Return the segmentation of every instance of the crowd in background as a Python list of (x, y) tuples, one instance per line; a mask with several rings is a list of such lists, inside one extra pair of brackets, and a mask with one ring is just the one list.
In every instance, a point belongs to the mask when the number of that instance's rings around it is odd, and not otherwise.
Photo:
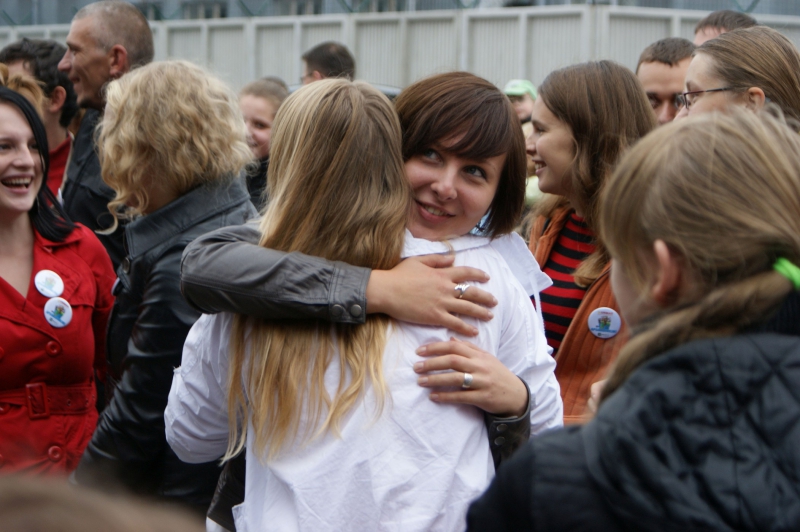
[(326, 41), (303, 54), (302, 87), (293, 91), (276, 76), (254, 80), (236, 95), (224, 82), (189, 61), (153, 61), (153, 33), (139, 10), (125, 1), (102, 0), (75, 13), (65, 47), (53, 41), (23, 39), (0, 50), (0, 498), (3, 529), (198, 530), (291, 530), (796, 530), (800, 524), (800, 394), (800, 52), (784, 35), (739, 12), (714, 12), (696, 26), (694, 43), (677, 37), (659, 40), (642, 51), (635, 73), (612, 61), (587, 62), (552, 71), (538, 88), (528, 80), (512, 79), (502, 89), (468, 72), (437, 73), (388, 96), (357, 78), (355, 60), (342, 44)]

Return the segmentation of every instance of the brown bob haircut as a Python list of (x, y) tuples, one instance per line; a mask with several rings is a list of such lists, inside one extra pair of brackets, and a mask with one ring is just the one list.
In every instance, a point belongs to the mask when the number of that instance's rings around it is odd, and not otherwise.
[(480, 228), (486, 236), (493, 237), (510, 233), (519, 221), (524, 205), (526, 174), (525, 141), (516, 115), (508, 99), (496, 86), (484, 79), (466, 72), (450, 72), (429, 77), (412, 84), (401, 92), (395, 100), (403, 134), (402, 151), (404, 161), (423, 153), (433, 146), (457, 142), (448, 146), (447, 151), (464, 158), (476, 161), (506, 154), (506, 158), (495, 195), (486, 220)]

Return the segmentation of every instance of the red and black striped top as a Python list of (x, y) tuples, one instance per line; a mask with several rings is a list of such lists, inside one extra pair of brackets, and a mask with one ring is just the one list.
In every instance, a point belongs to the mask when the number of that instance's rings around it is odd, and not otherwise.
[(572, 212), (557, 239), (543, 270), (553, 281), (553, 285), (541, 293), (541, 303), (548, 343), (554, 350), (555, 355), (573, 318), (587, 290), (575, 284), (573, 273), (578, 265), (595, 250), (594, 235), (583, 219)]

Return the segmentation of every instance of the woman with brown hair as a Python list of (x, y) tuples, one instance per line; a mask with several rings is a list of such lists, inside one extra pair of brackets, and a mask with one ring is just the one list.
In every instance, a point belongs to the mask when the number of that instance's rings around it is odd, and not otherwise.
[(607, 250), (596, 234), (597, 200), (615, 164), (626, 148), (655, 128), (656, 120), (644, 91), (633, 72), (609, 60), (579, 64), (552, 72), (541, 85), (532, 116), (534, 130), (528, 141), (528, 151), (535, 163), (540, 189), (547, 194), (531, 215), (530, 249), (545, 273), (553, 279), (553, 286), (543, 291), (541, 301), (547, 337), (557, 362), (556, 374), (561, 388), (566, 424), (583, 421), (591, 385), (601, 379), (627, 337), (627, 331), (619, 316), (619, 311), (608, 281), (609, 261)]
[[(453, 334), (443, 327), (419, 327), (375, 314), (362, 325), (344, 327), (313, 321), (278, 322), (224, 314), (201, 319), (186, 342), (182, 371), (176, 374), (167, 415), (169, 442), (184, 460), (199, 461), (222, 455), (232, 458), (246, 446), (247, 470), (244, 504), (235, 511), (237, 529), (380, 530), (401, 526), (407, 530), (461, 530), (466, 504), (491, 477), (494, 469), (482, 411), (469, 405), (476, 404), (496, 413), (521, 417), (537, 431), (561, 424), (560, 400), (539, 317), (530, 306), (529, 297), (538, 270), (520, 238), (510, 234), (524, 198), (524, 150), (512, 109), (502, 93), (486, 81), (462, 72), (425, 79), (407, 88), (397, 99), (399, 123), (389, 101), (369, 85), (333, 79), (308, 85), (290, 97), (277, 115), (269, 183), (271, 200), (261, 224), (261, 244), (286, 252), (298, 251), (373, 268), (391, 268), (404, 256), (452, 252), (457, 262), (478, 266), (495, 275), (488, 285), (500, 301), (493, 322), (478, 325), (481, 353), (451, 357), (449, 372), (426, 373), (445, 368), (428, 366), (420, 380), (439, 395), (460, 393), (460, 405), (437, 406), (415, 379), (415, 369), (430, 364), (420, 357), (420, 344), (447, 341)], [(462, 107), (468, 94), (472, 103), (488, 107), (478, 114)], [(481, 236), (469, 235), (491, 207)], [(227, 413), (217, 407), (229, 388)], [(439, 113), (423, 104), (440, 98)], [(295, 207), (307, 204), (312, 215)], [(399, 150), (402, 126), (404, 153)]]
[(800, 137), (777, 118), (736, 110), (730, 115), (712, 113), (669, 124), (649, 135), (626, 154), (600, 197), (599, 232), (612, 257), (611, 284), (632, 335), (612, 367), (596, 417), (586, 425), (554, 431), (534, 440), (501, 469), (491, 488), (471, 507), (468, 519), (470, 531), (553, 530), (654, 531), (707, 530), (799, 530), (798, 478), (800, 470), (800, 291)]
[(800, 120), (800, 53), (791, 41), (779, 32), (766, 26), (757, 26), (725, 33), (697, 48), (686, 74), (685, 91), (682, 97), (684, 106), (677, 118), (689, 115), (743, 106), (753, 110), (760, 110), (768, 101), (777, 105), (786, 116), (794, 120)]

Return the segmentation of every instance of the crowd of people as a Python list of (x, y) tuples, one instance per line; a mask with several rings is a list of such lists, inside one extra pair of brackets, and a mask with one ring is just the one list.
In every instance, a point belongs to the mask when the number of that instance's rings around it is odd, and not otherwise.
[(697, 24), (695, 42), (677, 38), (658, 40), (643, 51), (635, 72), (611, 61), (584, 62), (551, 72), (539, 86), (513, 79), (502, 89), (473, 74), (455, 71), (426, 77), (389, 96), (355, 77), (355, 60), (344, 45), (327, 41), (303, 54), (302, 87), (292, 92), (280, 78), (256, 79), (236, 94), (220, 79), (188, 61), (153, 61), (153, 38), (145, 17), (127, 1), (101, 0), (76, 12), (64, 47), (52, 41), (23, 39), (0, 50), (0, 472), (0, 517), (13, 531), (43, 528), (170, 530), (220, 531), (353, 530), (794, 530), (800, 527), (800, 395), (800, 53), (785, 36), (740, 13), (716, 12)]

